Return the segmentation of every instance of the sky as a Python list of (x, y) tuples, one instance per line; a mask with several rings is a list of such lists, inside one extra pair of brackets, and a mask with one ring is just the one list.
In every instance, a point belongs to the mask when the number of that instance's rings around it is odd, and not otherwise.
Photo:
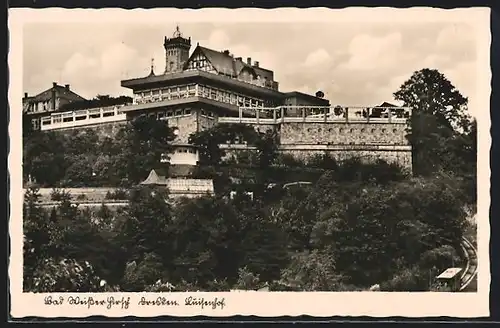
[[(333, 105), (358, 106), (372, 106), (387, 101), (395, 103), (392, 94), (417, 70), (424, 68), (435, 68), (445, 75), (465, 97), (474, 97), (476, 90), (475, 74), (477, 59), (474, 30), (467, 23), (437, 22), (388, 22), (269, 22), (251, 23), (247, 22), (203, 23), (186, 22), (178, 24), (184, 37), (191, 37), (193, 51), (197, 44), (216, 50), (228, 50), (236, 57), (251, 57), (253, 61), (259, 61), (261, 67), (273, 70), (281, 91), (299, 91), (313, 94), (320, 89)], [(149, 74), (152, 57), (156, 74), (163, 73), (165, 66), (163, 42), (164, 36), (172, 37), (177, 22), (169, 20), (166, 24), (123, 23), (119, 22), (101, 23), (32, 23), (24, 25), (23, 64), (23, 90), (32, 95), (50, 88), (53, 82), (71, 85), (72, 90), (84, 97), (91, 98), (99, 94), (120, 95), (131, 95), (131, 91), (120, 86), (121, 79), (141, 77)]]

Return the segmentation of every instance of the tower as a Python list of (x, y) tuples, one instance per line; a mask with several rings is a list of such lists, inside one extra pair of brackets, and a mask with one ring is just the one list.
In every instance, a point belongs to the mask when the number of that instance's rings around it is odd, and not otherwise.
[(183, 65), (189, 58), (189, 52), (191, 45), (191, 38), (183, 38), (178, 26), (177, 26), (172, 38), (165, 37), (164, 44), (166, 59), (165, 74), (170, 73), (181, 71)]

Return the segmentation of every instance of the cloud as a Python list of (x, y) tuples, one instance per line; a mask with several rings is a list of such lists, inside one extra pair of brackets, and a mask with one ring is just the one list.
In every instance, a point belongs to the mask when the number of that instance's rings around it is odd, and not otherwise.
[(326, 63), (330, 63), (332, 59), (330, 55), (325, 49), (321, 48), (310, 53), (307, 57), (305, 61), (305, 66), (312, 67), (322, 66)]
[(436, 39), (436, 44), (441, 50), (453, 52), (456, 51), (462, 52), (468, 48), (474, 48), (475, 44), (475, 37), (474, 39), (475, 27), (465, 24), (453, 24), (443, 28), (439, 33)]
[(402, 38), (401, 34), (397, 32), (381, 37), (376, 37), (365, 34), (358, 35), (353, 39), (349, 45), (348, 52), (351, 58), (344, 65), (345, 69), (356, 70), (369, 70), (385, 68), (395, 64), (395, 60), (404, 53), (401, 48), (402, 42)]

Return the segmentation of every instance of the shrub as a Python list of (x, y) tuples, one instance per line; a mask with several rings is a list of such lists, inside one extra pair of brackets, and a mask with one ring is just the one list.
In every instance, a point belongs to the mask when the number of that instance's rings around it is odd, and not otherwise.
[(84, 194), (80, 194), (75, 198), (78, 200), (83, 201), (81, 200), (86, 200), (87, 198), (88, 197)]
[(72, 198), (70, 193), (65, 191), (66, 190), (62, 190), (55, 188), (51, 191), (50, 198), (53, 201), (59, 201), (68, 200)]
[(113, 191), (108, 191), (106, 194), (105, 199), (110, 200), (123, 200), (128, 199), (128, 192), (125, 190), (120, 188)]

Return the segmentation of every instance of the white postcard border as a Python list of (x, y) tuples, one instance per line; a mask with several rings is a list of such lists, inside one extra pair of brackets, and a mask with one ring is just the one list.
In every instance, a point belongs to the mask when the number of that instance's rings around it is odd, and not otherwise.
[[(9, 70), (9, 92), (10, 122), (9, 127), (10, 149), (8, 160), (10, 176), (10, 222), (11, 253), (9, 264), (9, 278), (11, 298), (11, 315), (16, 318), (28, 316), (79, 318), (94, 315), (113, 317), (129, 316), (148, 317), (161, 315), (178, 316), (188, 316), (203, 315), (215, 317), (238, 315), (253, 315), (265, 317), (286, 315), (290, 316), (305, 315), (328, 317), (338, 315), (384, 317), (390, 316), (419, 317), (449, 316), (454, 317), (477, 317), (489, 315), (489, 244), (490, 230), (489, 225), (490, 179), (489, 155), (491, 142), (490, 133), (490, 49), (490, 13), (488, 8), (475, 8), (448, 10), (425, 8), (395, 9), (390, 8), (353, 8), (334, 10), (323, 8), (300, 9), (294, 8), (283, 8), (270, 10), (254, 9), (219, 9), (215, 8), (195, 10), (165, 9), (144, 10), (106, 9), (9, 9), (8, 25), (10, 33)], [(23, 41), (22, 26), (28, 22), (93, 22), (97, 21), (116, 22), (129, 21), (133, 24), (163, 22), (168, 17), (175, 17), (176, 22), (246, 22), (271, 21), (276, 22), (303, 21), (351, 21), (355, 20), (407, 22), (416, 19), (420, 22), (447, 21), (470, 22), (477, 29), (477, 92), (475, 104), (478, 122), (478, 250), (479, 268), (477, 293), (394, 293), (372, 292), (327, 293), (323, 292), (302, 293), (260, 292), (204, 293), (102, 293), (98, 294), (58, 293), (49, 294), (54, 298), (76, 296), (82, 298), (106, 299), (112, 296), (117, 300), (131, 298), (128, 308), (113, 306), (110, 310), (105, 307), (70, 306), (67, 301), (61, 306), (44, 306), (45, 294), (22, 293), (22, 177), (20, 164), (22, 160), (21, 115)], [(183, 306), (185, 298), (190, 297), (210, 299), (224, 299), (225, 307), (216, 309)], [(139, 306), (140, 297), (151, 299), (162, 297), (180, 302), (181, 306)]]

